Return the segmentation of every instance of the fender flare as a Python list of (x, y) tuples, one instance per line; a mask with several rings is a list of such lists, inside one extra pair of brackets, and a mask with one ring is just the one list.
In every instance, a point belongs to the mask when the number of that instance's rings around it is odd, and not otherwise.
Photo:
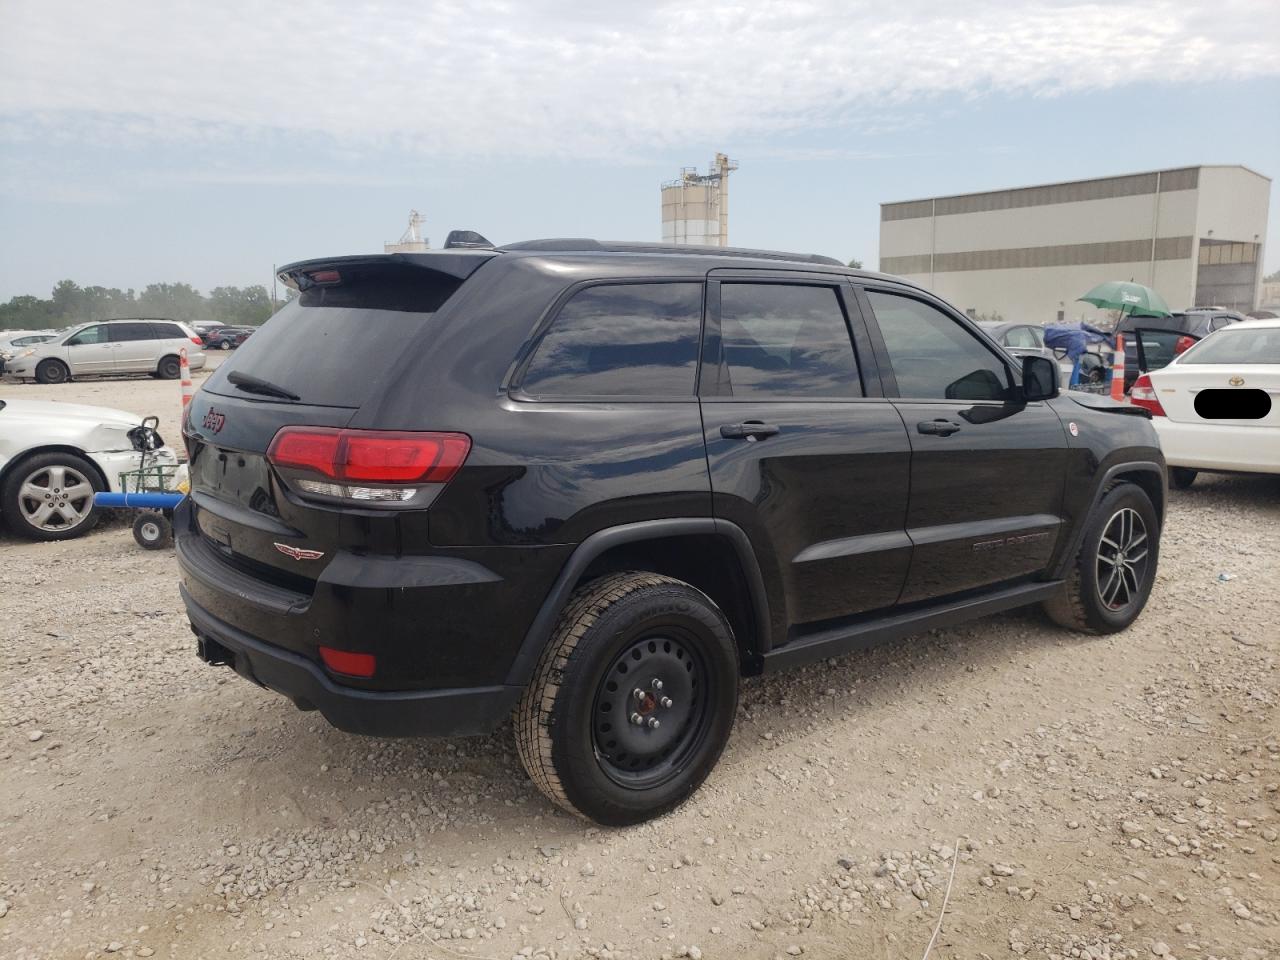
[(1110, 486), (1113, 479), (1121, 473), (1145, 472), (1157, 475), (1165, 492), (1159, 504), (1155, 504), (1163, 529), (1165, 506), (1167, 502), (1167, 473), (1163, 465), (1153, 461), (1130, 461), (1112, 465), (1104, 472), (1100, 481), (1096, 486), (1088, 509), (1081, 517), (1068, 549), (1063, 552), (1047, 579), (1055, 580), (1064, 578), (1070, 565), (1078, 555), (1090, 518)]
[(753, 620), (762, 653), (768, 649), (771, 632), (769, 608), (763, 577), (750, 542), (744, 531), (732, 522), (711, 518), (672, 518), (642, 521), (605, 528), (589, 536), (578, 545), (565, 564), (527, 631), (507, 675), (506, 684), (525, 687), (533, 676), (534, 669), (577, 582), (593, 561), (607, 551), (621, 545), (678, 536), (709, 535), (721, 537), (732, 546), (740, 564), (751, 595)]

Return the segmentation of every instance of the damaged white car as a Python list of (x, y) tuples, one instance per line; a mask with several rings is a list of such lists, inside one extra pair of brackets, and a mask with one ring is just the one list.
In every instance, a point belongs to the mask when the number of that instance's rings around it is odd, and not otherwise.
[(173, 450), (164, 446), (159, 434), (143, 429), (141, 416), (105, 407), (20, 399), (0, 399), (0, 517), (15, 534), (33, 540), (61, 540), (80, 536), (96, 526), (101, 511), (94, 508), (93, 494), (100, 490), (120, 491), (120, 473), (137, 469), (144, 448), (151, 448), (147, 461), (169, 466), (178, 463)]

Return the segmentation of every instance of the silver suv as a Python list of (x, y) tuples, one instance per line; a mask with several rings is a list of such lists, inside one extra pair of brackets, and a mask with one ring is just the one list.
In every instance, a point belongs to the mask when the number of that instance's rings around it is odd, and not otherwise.
[(170, 319), (132, 318), (93, 322), (76, 327), (50, 340), (19, 351), (6, 363), (5, 374), (42, 383), (62, 383), (76, 376), (102, 376), (146, 373), (163, 379), (177, 379), (180, 375), (180, 352), (185, 348), (192, 370), (204, 367), (205, 357), (201, 338), (185, 324)]

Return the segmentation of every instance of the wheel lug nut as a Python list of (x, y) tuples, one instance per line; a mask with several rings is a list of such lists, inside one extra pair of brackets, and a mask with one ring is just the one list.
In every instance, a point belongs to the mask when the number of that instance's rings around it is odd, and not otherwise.
[(670, 708), (673, 704), (671, 697), (663, 696), (660, 701), (662, 707), (666, 708)]
[(652, 729), (657, 729), (660, 725), (660, 721), (655, 717), (650, 717), (647, 723), (648, 727)]
[(663, 689), (663, 684), (660, 679), (654, 678), (651, 682), (651, 687), (655, 690), (659, 690)]
[(638, 713), (633, 713), (630, 718), (631, 723), (635, 725), (642, 725), (644, 722), (643, 717)]
[(635, 700), (639, 701), (643, 701), (646, 695), (644, 691), (638, 687), (633, 690), (633, 696)]

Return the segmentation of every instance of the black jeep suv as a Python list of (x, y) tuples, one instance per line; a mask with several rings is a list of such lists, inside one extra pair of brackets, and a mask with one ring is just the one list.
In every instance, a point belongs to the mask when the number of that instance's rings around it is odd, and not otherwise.
[(185, 427), (192, 488), (174, 523), (184, 599), (202, 658), (279, 692), (345, 730), (374, 735), (469, 734), (492, 730), (513, 713), (518, 749), (533, 780), (558, 806), (606, 824), (633, 823), (670, 809), (693, 792), (719, 758), (733, 722), (739, 679), (1038, 601), (1059, 624), (1099, 634), (1124, 629), (1140, 614), (1153, 582), (1166, 488), (1164, 460), (1144, 410), (1087, 394), (1058, 396), (1056, 365), (1038, 356), (1017, 363), (962, 314), (917, 286), (820, 258), (754, 251), (552, 240), (490, 249), (338, 258), (291, 264), (280, 275), (299, 294), (208, 379), (190, 405)]

